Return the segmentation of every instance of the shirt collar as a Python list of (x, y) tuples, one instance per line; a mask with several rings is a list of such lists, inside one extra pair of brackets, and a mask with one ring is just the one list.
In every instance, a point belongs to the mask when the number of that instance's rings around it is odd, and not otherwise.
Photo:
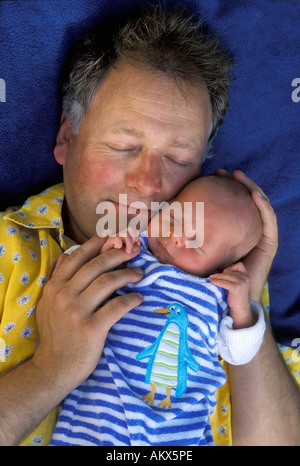
[(64, 196), (64, 184), (60, 183), (45, 190), (39, 194), (29, 197), (25, 202), (22, 207), (7, 215), (3, 218), (10, 220), (15, 223), (31, 229), (38, 229), (45, 228), (55, 229), (59, 232), (60, 243), (63, 243), (63, 234), (62, 207)]

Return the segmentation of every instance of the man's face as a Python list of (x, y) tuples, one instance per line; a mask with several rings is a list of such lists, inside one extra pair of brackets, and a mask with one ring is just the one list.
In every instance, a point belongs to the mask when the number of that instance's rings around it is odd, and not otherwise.
[(118, 204), (119, 194), (127, 194), (127, 205), (134, 201), (142, 201), (150, 210), (151, 202), (160, 202), (171, 199), (185, 184), (199, 175), (210, 130), (212, 112), (207, 90), (187, 87), (183, 95), (174, 81), (166, 77), (150, 71), (136, 68), (121, 62), (117, 67), (108, 74), (95, 95), (88, 113), (81, 124), (78, 134), (73, 133), (68, 122), (62, 124), (54, 153), (57, 161), (63, 165), (66, 201), (67, 205), (65, 223), (66, 230), (73, 239), (81, 243), (85, 241), (96, 233), (96, 224), (99, 219), (95, 209), (100, 202), (109, 201), (114, 203), (117, 212), (128, 208)]

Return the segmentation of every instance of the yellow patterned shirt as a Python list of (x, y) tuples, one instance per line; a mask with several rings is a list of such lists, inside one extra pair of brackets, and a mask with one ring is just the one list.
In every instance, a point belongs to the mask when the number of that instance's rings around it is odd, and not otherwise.
[[(59, 184), (48, 189), (38, 195), (30, 197), (20, 209), (9, 209), (5, 212), (0, 214), (0, 376), (19, 365), (33, 354), (38, 344), (38, 338), (35, 319), (35, 309), (46, 282), (50, 277), (58, 257), (68, 246), (64, 237), (61, 211), (64, 194), (63, 184)], [(215, 445), (232, 445), (231, 424), (231, 413), (229, 381), (218, 390), (217, 397), (218, 402), (214, 411), (211, 415), (211, 420)], [(47, 445), (50, 441), (59, 411), (57, 406), (20, 445)], [(294, 354), (295, 350), (285, 347), (280, 348), (293, 376), (300, 382), (300, 357)], [(266, 286), (263, 301), (266, 310), (268, 307), (268, 291)], [(227, 373), (227, 366), (225, 362), (224, 367)]]

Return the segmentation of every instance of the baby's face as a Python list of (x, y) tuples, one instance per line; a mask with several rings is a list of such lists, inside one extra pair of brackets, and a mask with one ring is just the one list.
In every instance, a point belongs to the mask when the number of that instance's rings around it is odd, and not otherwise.
[[(210, 179), (209, 183), (196, 180), (183, 189), (179, 195), (169, 203), (177, 202), (181, 205), (181, 209), (170, 210), (170, 221), (168, 215), (164, 215), (164, 210), (154, 217), (149, 226), (148, 232), (149, 248), (153, 255), (157, 257), (160, 262), (174, 265), (186, 272), (200, 276), (207, 276), (232, 264), (248, 253), (256, 245), (262, 231), (257, 227), (257, 234), (248, 234), (248, 222), (245, 222), (245, 216), (253, 214), (247, 212), (246, 206), (232, 200), (232, 196), (227, 198), (224, 188), (215, 188)], [(196, 210), (197, 203), (204, 202), (204, 221)], [(190, 203), (193, 209), (186, 209), (186, 203)], [(182, 235), (179, 226), (180, 222), (182, 227)]]

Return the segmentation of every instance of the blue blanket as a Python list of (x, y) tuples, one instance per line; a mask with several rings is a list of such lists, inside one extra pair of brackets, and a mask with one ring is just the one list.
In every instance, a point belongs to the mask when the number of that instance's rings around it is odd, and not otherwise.
[[(300, 336), (300, 256), (300, 161), (300, 81), (295, 81), (300, 75), (300, 2), (296, 0), (190, 0), (188, 4), (202, 15), (215, 32), (223, 33), (223, 43), (231, 49), (235, 57), (235, 80), (231, 89), (229, 111), (214, 143), (214, 158), (205, 163), (202, 174), (210, 174), (219, 166), (231, 171), (237, 168), (241, 169), (260, 185), (269, 197), (278, 217), (280, 247), (270, 275), (271, 321), (277, 341), (291, 345), (293, 339)], [(111, 12), (123, 10), (137, 0), (67, 0), (1, 0), (0, 6), (0, 118), (1, 208), (20, 202), (27, 196), (61, 180), (61, 172), (52, 155), (61, 110), (57, 88), (61, 68), (69, 44), (99, 16)]]

